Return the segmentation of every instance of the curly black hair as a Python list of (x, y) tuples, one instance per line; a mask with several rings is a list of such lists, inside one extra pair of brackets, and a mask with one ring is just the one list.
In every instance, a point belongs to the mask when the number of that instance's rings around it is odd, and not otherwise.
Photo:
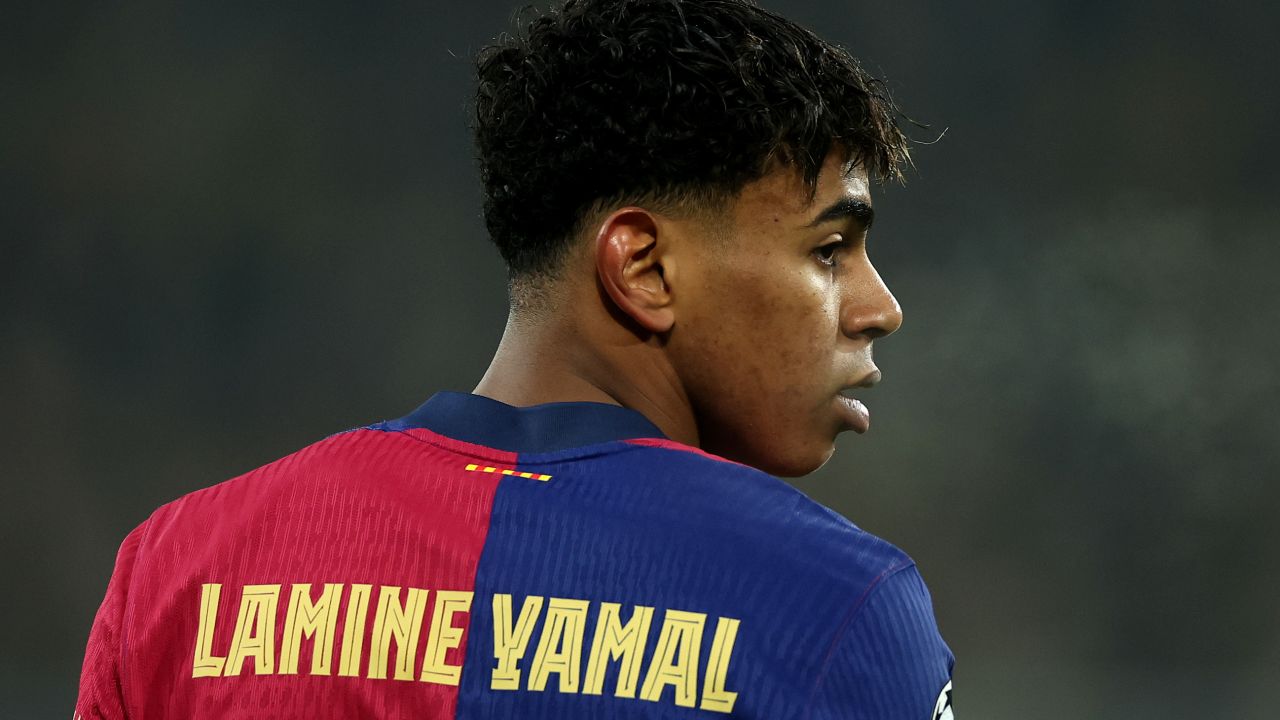
[(746, 0), (569, 0), (479, 52), (474, 129), (485, 196), (484, 212), (488, 229), (514, 279), (552, 276), (585, 214), (605, 204), (650, 201), (673, 203), (730, 198), (777, 163), (797, 168), (812, 191), (824, 160), (834, 148), (844, 154), (844, 162), (861, 161), (876, 178), (901, 178), (901, 166), (910, 162), (908, 142), (895, 120), (900, 114), (880, 81), (868, 76), (851, 55), (803, 28)]

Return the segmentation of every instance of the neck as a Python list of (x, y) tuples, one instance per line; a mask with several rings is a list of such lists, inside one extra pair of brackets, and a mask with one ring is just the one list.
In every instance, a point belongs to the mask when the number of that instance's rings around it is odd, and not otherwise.
[(509, 318), (496, 354), (474, 393), (518, 407), (554, 402), (586, 401), (618, 405), (640, 412), (669, 438), (696, 447), (700, 443), (691, 405), (655, 338), (643, 339), (624, 327), (614, 326), (595, 330), (559, 317), (540, 318), (537, 322), (523, 322), (513, 313)]

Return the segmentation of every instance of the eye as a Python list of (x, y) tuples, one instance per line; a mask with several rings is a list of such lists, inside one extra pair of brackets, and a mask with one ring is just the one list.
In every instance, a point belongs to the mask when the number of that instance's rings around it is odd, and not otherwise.
[(826, 266), (833, 267), (837, 265), (837, 252), (847, 244), (842, 236), (836, 234), (833, 241), (820, 246), (812, 252), (819, 262)]

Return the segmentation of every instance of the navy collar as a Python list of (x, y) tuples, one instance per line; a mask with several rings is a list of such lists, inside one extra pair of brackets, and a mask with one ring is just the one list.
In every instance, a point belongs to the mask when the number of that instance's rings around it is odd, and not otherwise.
[(515, 407), (480, 395), (452, 392), (439, 392), (405, 418), (385, 423), (387, 429), (423, 428), (453, 439), (514, 453), (543, 453), (633, 438), (664, 438), (663, 433), (639, 412), (619, 406), (590, 402), (560, 402), (524, 407)]

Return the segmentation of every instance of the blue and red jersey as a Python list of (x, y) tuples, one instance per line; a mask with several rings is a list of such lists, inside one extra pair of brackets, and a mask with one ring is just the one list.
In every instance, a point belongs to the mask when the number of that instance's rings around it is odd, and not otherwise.
[(76, 712), (84, 718), (754, 718), (926, 720), (948, 717), (953, 657), (938, 632), (928, 593), (910, 557), (767, 474), (671, 441), (640, 414), (617, 406), (563, 402), (520, 409), (471, 394), (439, 393), (407, 417), (337, 434), (240, 477), (180, 498), (158, 510), (126, 538), (88, 643)]

